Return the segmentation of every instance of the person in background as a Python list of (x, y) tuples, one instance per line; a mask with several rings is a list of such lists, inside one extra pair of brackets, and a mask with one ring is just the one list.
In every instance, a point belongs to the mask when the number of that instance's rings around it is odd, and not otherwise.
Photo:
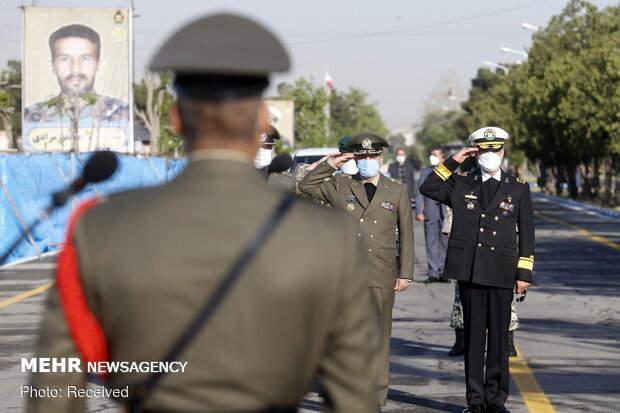
[(420, 174), (415, 207), (416, 212), (415, 219), (424, 222), (426, 253), (428, 268), (426, 283), (445, 282), (449, 282), (449, 280), (443, 276), (443, 268), (446, 255), (448, 238), (442, 231), (442, 227), (445, 214), (445, 207), (441, 203), (427, 197), (422, 194), (419, 189), (426, 179), (445, 158), (443, 151), (438, 148), (431, 150), (429, 159), (431, 166), (423, 168)]

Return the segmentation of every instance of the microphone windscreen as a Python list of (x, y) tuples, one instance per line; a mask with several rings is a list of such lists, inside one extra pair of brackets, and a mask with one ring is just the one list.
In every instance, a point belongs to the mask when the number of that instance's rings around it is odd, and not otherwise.
[(282, 154), (284, 155), (279, 155), (274, 157), (268, 167), (270, 173), (282, 172), (287, 170), (291, 167), (293, 162), (291, 156), (287, 154)]
[(116, 154), (110, 151), (98, 151), (90, 157), (84, 168), (83, 175), (84, 180), (89, 183), (95, 183), (103, 181), (111, 177), (116, 170), (118, 165), (118, 160)]

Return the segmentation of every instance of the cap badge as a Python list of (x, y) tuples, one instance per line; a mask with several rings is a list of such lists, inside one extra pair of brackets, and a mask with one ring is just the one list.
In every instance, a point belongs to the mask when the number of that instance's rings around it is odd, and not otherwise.
[(496, 136), (495, 131), (491, 129), (487, 129), (484, 133), (484, 138), (488, 140), (492, 140), (496, 138)]
[(371, 143), (370, 139), (367, 138), (362, 141), (362, 148), (367, 149), (371, 149), (372, 147), (372, 141)]

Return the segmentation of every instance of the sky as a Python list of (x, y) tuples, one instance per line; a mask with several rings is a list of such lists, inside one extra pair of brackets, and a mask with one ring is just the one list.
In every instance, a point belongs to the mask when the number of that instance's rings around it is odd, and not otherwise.
[[(276, 85), (281, 82), (291, 82), (300, 77), (313, 78), (317, 85), (322, 84), (327, 69), (337, 89), (346, 90), (353, 85), (369, 93), (369, 100), (376, 103), (388, 128), (409, 126), (419, 121), (430, 95), (448, 88), (458, 100), (466, 99), (470, 81), (485, 61), (511, 63), (524, 58), (519, 54), (500, 52), (500, 46), (526, 51), (531, 45), (532, 31), (521, 28), (523, 21), (538, 26), (545, 26), (552, 16), (561, 12), (567, 0), (390, 0), (211, 0), (207, 1), (173, 0), (0, 0), (0, 67), (5, 67), (8, 59), (21, 59), (21, 6), (58, 7), (131, 7), (133, 2), (135, 17), (134, 32), (135, 53), (134, 78), (138, 81), (161, 42), (182, 25), (206, 14), (217, 12), (239, 12), (266, 25), (282, 39), (292, 57), (293, 67), (287, 74), (274, 76), (268, 94), (272, 94)], [(617, 4), (617, 0), (593, 0), (599, 8)]]

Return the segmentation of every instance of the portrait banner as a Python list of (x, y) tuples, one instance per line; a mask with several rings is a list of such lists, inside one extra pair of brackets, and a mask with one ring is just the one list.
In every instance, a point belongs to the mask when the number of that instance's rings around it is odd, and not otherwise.
[(24, 11), (24, 50), (22, 128), (22, 149), (26, 152), (76, 151), (83, 152), (107, 149), (124, 153), (133, 152), (133, 116), (131, 93), (131, 10), (126, 8), (58, 8), (26, 7)]
[(289, 148), (294, 148), (295, 144), (294, 139), (294, 102), (291, 100), (284, 100), (268, 99), (264, 101), (268, 110), (269, 123), (276, 127), (280, 134), (283, 146)]

